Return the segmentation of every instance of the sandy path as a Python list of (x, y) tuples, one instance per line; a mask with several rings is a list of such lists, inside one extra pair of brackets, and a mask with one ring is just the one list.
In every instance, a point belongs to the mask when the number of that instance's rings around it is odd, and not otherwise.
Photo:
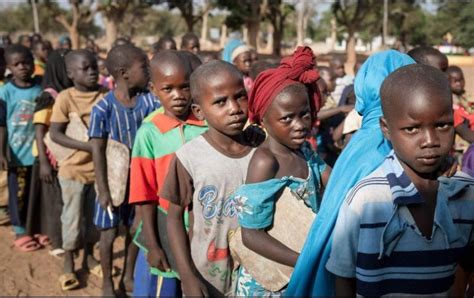
[[(62, 291), (59, 285), (58, 278), (61, 273), (62, 267), (62, 260), (55, 257), (50, 256), (47, 249), (42, 249), (37, 251), (26, 253), (18, 252), (13, 244), (14, 237), (11, 232), (11, 228), (7, 226), (0, 226), (0, 295), (4, 297), (7, 296), (100, 296), (101, 291), (100, 289), (101, 281), (98, 277), (91, 275), (80, 269), (77, 274), (82, 286), (77, 290), (66, 292)], [(114, 266), (121, 267), (123, 260), (123, 237), (119, 237), (115, 244), (115, 252)], [(76, 258), (76, 271), (80, 266), (80, 262), (82, 258)], [(118, 283), (118, 276), (114, 277), (116, 286)], [(98, 256), (98, 250), (94, 254)]]

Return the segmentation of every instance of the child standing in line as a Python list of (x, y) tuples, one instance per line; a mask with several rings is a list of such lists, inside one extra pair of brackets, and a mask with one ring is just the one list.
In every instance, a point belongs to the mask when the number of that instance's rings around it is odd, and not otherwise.
[(432, 47), (422, 46), (420, 47), (416, 47), (408, 51), (407, 55), (409, 56), (418, 63), (431, 66), (436, 68), (444, 72), (446, 72), (449, 63), (446, 55), (442, 53), (437, 49)]
[[(381, 88), (383, 114), (380, 123), (383, 134), (393, 144), (393, 149), (378, 168), (354, 186), (347, 196), (340, 210), (335, 228), (331, 253), (326, 268), (336, 276), (336, 296), (431, 295), (450, 296), (458, 260), (463, 267), (472, 269), (474, 205), (474, 179), (467, 174), (459, 172), (450, 178), (440, 176), (443, 164), (449, 155), (454, 138), (452, 100), (448, 81), (444, 73), (430, 66), (415, 64), (400, 68), (386, 78)], [(407, 91), (400, 97), (399, 89)]]
[(335, 83), (335, 87), (334, 91), (332, 91), (331, 95), (334, 99), (336, 104), (339, 105), (341, 98), (341, 96), (345, 87), (352, 84), (354, 79), (354, 77), (346, 74), (344, 66), (344, 62), (340, 59), (339, 58), (335, 58), (331, 60), (330, 65), (334, 73), (336, 78)]
[[(236, 191), (237, 205), (243, 209), (239, 213), (239, 223), (242, 228), (242, 241), (245, 246), (268, 259), (294, 268), (299, 254), (268, 234), (266, 230), (272, 226), (275, 211), (284, 212), (286, 210), (276, 210), (275, 205), (280, 193), (285, 187), (289, 187), (296, 198), (301, 199), (315, 214), (319, 209), (323, 189), (327, 182), (331, 169), (312, 149), (306, 140), (316, 119), (321, 99), (316, 82), (320, 76), (314, 68), (314, 55), (309, 47), (299, 47), (291, 57), (283, 59), (279, 67), (265, 71), (258, 76), (250, 97), (249, 106), (251, 121), (264, 125), (268, 135), (266, 141), (257, 149), (250, 162), (246, 182)], [(283, 293), (284, 288), (276, 292), (267, 290), (255, 280), (245, 267), (241, 266), (238, 274), (236, 296), (255, 296), (278, 295)]]
[(14, 77), (0, 89), (0, 165), (2, 170), (8, 170), (9, 212), (16, 237), (15, 246), (23, 252), (39, 249), (40, 245), (31, 237), (26, 235), (25, 225), (28, 206), (29, 188), (31, 181), (31, 173), (34, 160), (32, 153), (32, 148), (35, 135), (34, 131), (33, 118), (36, 97), (41, 93), (41, 87), (37, 79), (32, 79), (34, 68), (33, 56), (29, 49), (20, 45), (15, 45), (5, 48), (5, 58), (7, 66)]
[(143, 221), (138, 229), (135, 241), (141, 248), (137, 260), (134, 291), (133, 296), (155, 297), (160, 296), (181, 296), (181, 288), (176, 272), (169, 269), (174, 269), (171, 254), (169, 248), (166, 226), (166, 217), (168, 210), (168, 202), (157, 196), (163, 185), (173, 153), (185, 143), (206, 131), (207, 127), (204, 121), (196, 119), (190, 110), (191, 98), (189, 80), (192, 70), (188, 55), (175, 51), (166, 50), (156, 53), (151, 62), (151, 90), (161, 101), (164, 110), (155, 112), (147, 117), (138, 131), (132, 153), (130, 191), (129, 203), (136, 204), (137, 211), (141, 214)]
[[(106, 159), (106, 149), (108, 140), (113, 140), (121, 143), (131, 149), (138, 129), (146, 116), (161, 106), (152, 94), (145, 93), (149, 78), (148, 59), (145, 53), (140, 49), (132, 45), (124, 45), (113, 48), (108, 54), (106, 63), (107, 68), (114, 78), (117, 87), (96, 104), (92, 109), (89, 133), (91, 141), (96, 180), (99, 192), (96, 201), (94, 216), (94, 223), (101, 232), (100, 245), (101, 266), (103, 274), (102, 295), (107, 296), (115, 296), (115, 292), (112, 277), (112, 262), (113, 244), (115, 240), (120, 222), (126, 227), (125, 252), (125, 261), (119, 288), (131, 292), (133, 288), (133, 276), (134, 262), (138, 249), (132, 242), (129, 229), (133, 222), (133, 208), (126, 200), (118, 207), (113, 206), (108, 182), (107, 162), (114, 162)], [(113, 210), (111, 214), (107, 212), (108, 207)], [(124, 196), (128, 198), (128, 192)]]
[(37, 76), (43, 76), (44, 74), (46, 65), (50, 51), (48, 48), (46, 43), (42, 41), (37, 41), (39, 42), (34, 43), (32, 47), (32, 51), (35, 59), (34, 60), (35, 67), (34, 71), (34, 75)]
[(183, 36), (181, 40), (181, 45), (180, 50), (187, 51), (191, 52), (196, 55), (200, 52), (200, 42), (198, 37), (193, 32), (189, 32), (184, 35)]
[(89, 126), (90, 114), (93, 106), (107, 93), (107, 89), (98, 86), (98, 69), (96, 57), (89, 50), (75, 50), (65, 55), (68, 77), (73, 81), (74, 87), (63, 90), (57, 97), (53, 107), (50, 130), (52, 141), (62, 146), (77, 150), (59, 163), (58, 177), (62, 192), (63, 208), (61, 216), (63, 245), (65, 252), (63, 273), (59, 279), (61, 286), (63, 290), (71, 290), (80, 286), (74, 271), (74, 260), (73, 253), (78, 248), (81, 232), (81, 220), (86, 224), (82, 235), (84, 250), (84, 256), (83, 267), (89, 268), (96, 275), (101, 275), (100, 265), (92, 256), (94, 241), (93, 213), (95, 197), (94, 182), (95, 178), (91, 152), (92, 148), (90, 143), (74, 139), (65, 134), (66, 129), (71, 121), (72, 114), (78, 116), (85, 127)]
[[(183, 295), (190, 296), (221, 296), (233, 293), (231, 285), (233, 272), (233, 266), (228, 245), (228, 234), (237, 228), (237, 211), (235, 202), (230, 196), (244, 181), (250, 159), (254, 151), (246, 142), (243, 133), (243, 129), (247, 121), (247, 96), (241, 74), (236, 67), (229, 63), (221, 61), (212, 61), (197, 68), (191, 77), (191, 89), (193, 101), (193, 111), (198, 119), (207, 121), (209, 128), (207, 132), (186, 144), (175, 153), (175, 157), (171, 163), (160, 197), (169, 201), (167, 224), (168, 236), (172, 252), (182, 285)], [(183, 217), (186, 208), (188, 208), (190, 220), (189, 234), (187, 234)]]
[(27, 229), (28, 235), (32, 236), (37, 235), (38, 242), (43, 245), (51, 244), (52, 248), (49, 254), (57, 256), (63, 254), (62, 246), (61, 223), (60, 218), (63, 205), (61, 195), (61, 191), (57, 175), (57, 162), (45, 144), (44, 138), (49, 129), (53, 105), (58, 93), (73, 86), (72, 81), (68, 78), (65, 61), (65, 55), (70, 51), (61, 49), (52, 52), (49, 58), (42, 81), (42, 86), (43, 92), (37, 97), (33, 120), (35, 128), (35, 143), (33, 147), (33, 154), (36, 158), (33, 168), (32, 178), (29, 201), (27, 224)]

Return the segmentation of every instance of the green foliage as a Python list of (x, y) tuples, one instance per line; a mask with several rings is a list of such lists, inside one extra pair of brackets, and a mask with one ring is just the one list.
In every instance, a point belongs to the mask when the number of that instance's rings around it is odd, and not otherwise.
[[(160, 10), (152, 8), (142, 10), (143, 17), (130, 22), (124, 22), (120, 25), (121, 31), (127, 33), (133, 26), (135, 35), (140, 35), (144, 36), (148, 35), (153, 36), (160, 36), (167, 35), (176, 36), (182, 34), (187, 31), (185, 22), (180, 15), (174, 14), (167, 10)], [(127, 17), (131, 17), (129, 13)]]
[[(217, 0), (217, 7), (222, 9), (226, 9), (229, 13), (225, 20), (225, 23), (228, 28), (232, 30), (239, 30), (245, 23), (248, 17), (250, 17), (252, 13), (252, 8), (251, 4), (252, 0), (235, 1), (221, 0)], [(255, 0), (253, 1), (259, 1)]]
[[(34, 31), (32, 8), (30, 4), (20, 4), (20, 5), (9, 7), (5, 7), (0, 10), (0, 19), (3, 20), (0, 24), (0, 31), (10, 32), (25, 31)], [(64, 28), (54, 20), (54, 16), (60, 13), (67, 13), (59, 7), (57, 3), (52, 3), (47, 5), (37, 4), (39, 19), (39, 25), (42, 32), (61, 33), (65, 32)]]
[(458, 32), (457, 40), (461, 46), (468, 48), (474, 47), (474, 17), (473, 19), (474, 13), (474, 2), (471, 2), (465, 6), (460, 15), (459, 31)]
[(449, 32), (454, 36), (454, 43), (467, 48), (474, 47), (474, 2), (462, 0), (464, 1), (447, 1), (441, 6), (439, 8), (432, 24), (431, 33), (437, 43), (441, 43), (444, 35)]

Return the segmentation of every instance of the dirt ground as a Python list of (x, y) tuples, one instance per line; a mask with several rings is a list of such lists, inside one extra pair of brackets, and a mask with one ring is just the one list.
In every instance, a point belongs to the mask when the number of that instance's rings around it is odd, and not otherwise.
[[(0, 226), (0, 296), (18, 296), (22, 297), (31, 296), (101, 296), (101, 280), (97, 277), (82, 270), (80, 264), (83, 257), (76, 258), (76, 272), (81, 284), (79, 289), (71, 291), (62, 291), (59, 285), (58, 278), (62, 271), (62, 260), (56, 257), (50, 256), (47, 248), (32, 252), (26, 253), (19, 252), (13, 245), (14, 236), (10, 226)], [(119, 237), (115, 243), (114, 256), (114, 266), (118, 268), (122, 268), (123, 258), (123, 249), (124, 241), (123, 237)], [(119, 276), (114, 277), (116, 288), (118, 284)], [(95, 256), (100, 255), (96, 249)]]

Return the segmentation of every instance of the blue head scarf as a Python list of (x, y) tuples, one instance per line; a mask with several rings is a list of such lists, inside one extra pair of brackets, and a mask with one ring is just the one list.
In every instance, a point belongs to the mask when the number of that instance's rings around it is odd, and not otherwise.
[(232, 54), (236, 48), (245, 44), (239, 39), (230, 39), (226, 44), (224, 47), (222, 54), (222, 60), (227, 61), (225, 62), (233, 63), (232, 58)]
[(350, 189), (360, 180), (376, 169), (382, 162), (391, 149), (390, 143), (384, 138), (379, 125), (379, 119), (382, 115), (380, 89), (383, 81), (390, 73), (403, 66), (415, 63), (409, 56), (393, 50), (389, 50), (372, 55), (362, 66), (356, 77), (354, 85), (356, 97), (356, 110), (363, 116), (361, 129), (355, 133), (335, 164), (323, 197), (321, 208), (312, 226), (307, 239), (297, 263), (285, 295), (290, 296), (331, 296), (335, 295), (334, 278), (325, 268), (331, 250), (333, 229), (335, 224), (340, 206)]

